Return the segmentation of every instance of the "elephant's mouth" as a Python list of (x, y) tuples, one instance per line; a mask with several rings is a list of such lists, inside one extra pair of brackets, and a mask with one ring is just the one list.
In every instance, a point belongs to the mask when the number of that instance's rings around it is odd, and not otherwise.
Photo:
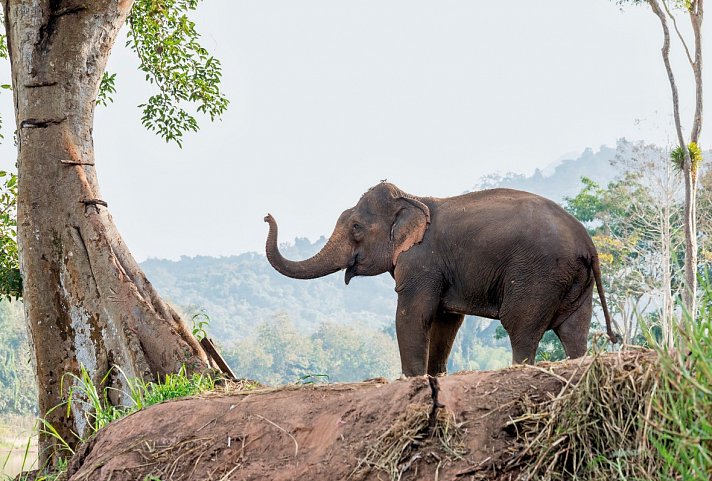
[(353, 277), (358, 275), (358, 267), (357, 263), (358, 259), (358, 254), (352, 258), (347, 267), (345, 271), (345, 284), (348, 285), (350, 281)]

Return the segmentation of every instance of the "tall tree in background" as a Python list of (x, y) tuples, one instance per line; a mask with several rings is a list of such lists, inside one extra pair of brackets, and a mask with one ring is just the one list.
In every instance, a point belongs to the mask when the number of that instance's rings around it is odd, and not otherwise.
[[(25, 313), (35, 354), (39, 396), (39, 413), (71, 446), (86, 433), (85, 409), (78, 401), (71, 410), (54, 408), (62, 403), (71, 379), (66, 373), (78, 374), (83, 365), (96, 385), (112, 386), (110, 403), (122, 404), (125, 378), (111, 367), (118, 365), (126, 376), (152, 380), (185, 366), (191, 371), (207, 369), (209, 360), (178, 314), (158, 296), (123, 242), (102, 199), (96, 175), (92, 134), (94, 110), (100, 90), (102, 103), (113, 89), (113, 77), (103, 71), (118, 31), (129, 19), (129, 44), (139, 55), (142, 70), (159, 91), (144, 106), (143, 125), (180, 144), (182, 132), (198, 129), (194, 118), (180, 106), (182, 101), (197, 102), (197, 110), (214, 117), (221, 114), (227, 103), (218, 89), (220, 66), (196, 41), (197, 34), (184, 13), (196, 7), (198, 0), (119, 0), (74, 1), (70, 0), (4, 0), (3, 5), (12, 76), (18, 147), (18, 241)], [(57, 463), (61, 447), (52, 435), (40, 433), (40, 460), (43, 465)]]
[[(672, 151), (672, 159), (682, 172), (685, 186), (684, 220), (685, 242), (685, 287), (683, 291), (683, 302), (687, 311), (694, 317), (696, 312), (697, 270), (697, 249), (696, 205), (697, 171), (702, 158), (701, 151), (698, 146), (702, 125), (703, 94), (702, 75), (702, 25), (705, 0), (617, 0), (618, 4), (631, 3), (636, 4), (647, 3), (660, 21), (663, 34), (663, 45), (661, 51), (672, 94), (673, 112), (678, 146)], [(670, 20), (682, 47), (693, 74), (695, 87), (695, 107), (688, 143), (685, 140), (680, 113), (680, 102), (676, 79), (670, 60), (671, 35), (668, 20)], [(692, 53), (677, 23), (674, 10), (683, 11), (688, 16), (692, 30), (694, 47)]]
[(631, 197), (627, 204), (627, 219), (642, 229), (642, 238), (646, 242), (640, 256), (646, 258), (654, 279), (652, 296), (660, 300), (660, 309), (657, 321), (660, 328), (660, 341), (670, 348), (674, 347), (676, 321), (674, 317), (674, 298), (679, 295), (681, 272), (676, 261), (683, 246), (680, 224), (683, 220), (683, 213), (679, 203), (681, 187), (680, 180), (681, 173), (669, 162), (670, 156), (669, 150), (640, 142), (634, 143), (619, 141), (617, 154), (613, 163), (623, 168), (624, 172), (633, 173), (633, 179), (639, 183), (640, 189), (646, 195)]

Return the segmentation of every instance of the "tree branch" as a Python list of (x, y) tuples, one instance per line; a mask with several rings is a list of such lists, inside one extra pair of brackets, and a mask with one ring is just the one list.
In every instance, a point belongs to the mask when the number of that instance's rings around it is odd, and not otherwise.
[(671, 12), (667, 3), (667, 0), (661, 0), (667, 14), (672, 21), (674, 28), (683, 47), (688, 60), (693, 69), (693, 71), (695, 67), (695, 63), (691, 55), (687, 44), (678, 27), (675, 16)]
[(659, 18), (663, 32), (663, 44), (661, 52), (671, 88), (673, 100), (673, 111), (675, 122), (676, 131), (678, 139), (678, 145), (682, 148), (685, 155), (685, 163), (689, 164), (689, 153), (687, 149), (682, 130), (679, 109), (679, 94), (671, 65), (669, 56), (670, 50), (670, 33), (665, 14), (662, 10), (657, 0), (648, 0), (648, 3), (656, 16)]
[(693, 30), (695, 46), (695, 61), (692, 67), (695, 80), (695, 95), (696, 105), (691, 134), (691, 142), (697, 143), (701, 132), (703, 103), (702, 102), (703, 91), (702, 76), (702, 49), (701, 32), (703, 16), (703, 0), (697, 0), (693, 5), (689, 12), (691, 22)]

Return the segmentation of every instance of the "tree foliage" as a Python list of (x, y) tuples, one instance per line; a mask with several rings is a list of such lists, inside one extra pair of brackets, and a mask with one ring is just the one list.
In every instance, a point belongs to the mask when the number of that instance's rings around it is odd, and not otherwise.
[(640, 332), (637, 328), (637, 315), (643, 313), (649, 304), (650, 295), (657, 282), (654, 263), (658, 258), (651, 232), (647, 224), (652, 221), (648, 207), (650, 198), (641, 184), (639, 173), (627, 172), (623, 177), (608, 184), (606, 189), (584, 179), (584, 187), (579, 195), (567, 200), (567, 210), (587, 224), (598, 251), (607, 299), (616, 328), (628, 343), (639, 341)]
[(144, 72), (146, 80), (159, 90), (140, 106), (143, 110), (142, 123), (148, 130), (156, 132), (167, 141), (174, 141), (181, 147), (185, 132), (198, 130), (198, 123), (193, 114), (186, 109), (186, 104), (194, 105), (196, 110), (214, 120), (224, 113), (229, 102), (220, 89), (222, 73), (220, 61), (211, 55), (199, 42), (200, 36), (188, 14), (199, 5), (199, 0), (136, 0), (128, 20), (129, 26), (127, 45), (139, 55), (140, 70)]
[(105, 71), (102, 76), (97, 97), (96, 104), (102, 106), (106, 107), (109, 103), (113, 103), (113, 99), (112, 95), (116, 93), (116, 89), (115, 85), (116, 75), (115, 73), (110, 73)]
[[(671, 150), (641, 143), (621, 141), (618, 147), (619, 153), (615, 162), (624, 174), (604, 187), (585, 179), (580, 194), (566, 200), (566, 209), (586, 224), (592, 234), (601, 259), (603, 278), (611, 309), (620, 330), (628, 342), (643, 343), (643, 338), (638, 320), (644, 319), (652, 332), (669, 346), (673, 346), (679, 312), (675, 312), (676, 301), (683, 291), (684, 281), (683, 197), (679, 171), (670, 162)], [(698, 234), (700, 262), (697, 267), (698, 275), (708, 270), (712, 257), (710, 251), (712, 242), (712, 171), (702, 169), (699, 195)], [(703, 153), (697, 150), (693, 155), (702, 159)]]
[(16, 204), (17, 190), (17, 178), (15, 174), (0, 170), (0, 301), (4, 298), (9, 299), (21, 297), (22, 286), (19, 268), (17, 240)]

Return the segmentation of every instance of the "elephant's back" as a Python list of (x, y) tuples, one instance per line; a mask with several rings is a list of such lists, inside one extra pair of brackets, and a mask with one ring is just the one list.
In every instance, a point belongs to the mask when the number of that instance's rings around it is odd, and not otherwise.
[(496, 243), (504, 249), (519, 251), (523, 249), (542, 253), (551, 252), (559, 256), (567, 253), (573, 256), (587, 255), (591, 252), (592, 242), (584, 226), (558, 204), (541, 196), (528, 192), (512, 189), (498, 188), (474, 192), (446, 199), (441, 199), (433, 215), (434, 227), (453, 227), (460, 238), (484, 247), (490, 247)]
[(590, 292), (589, 270), (592, 256), (595, 252), (591, 239), (583, 225), (556, 203), (535, 194), (511, 189), (492, 189), (434, 202), (431, 211), (431, 251), (439, 254), (445, 275), (444, 307), (453, 312), (462, 312), (500, 319), (504, 299), (519, 296), (528, 299), (555, 293), (550, 302), (556, 302), (567, 296), (574, 280), (582, 278), (585, 282), (577, 284)]

